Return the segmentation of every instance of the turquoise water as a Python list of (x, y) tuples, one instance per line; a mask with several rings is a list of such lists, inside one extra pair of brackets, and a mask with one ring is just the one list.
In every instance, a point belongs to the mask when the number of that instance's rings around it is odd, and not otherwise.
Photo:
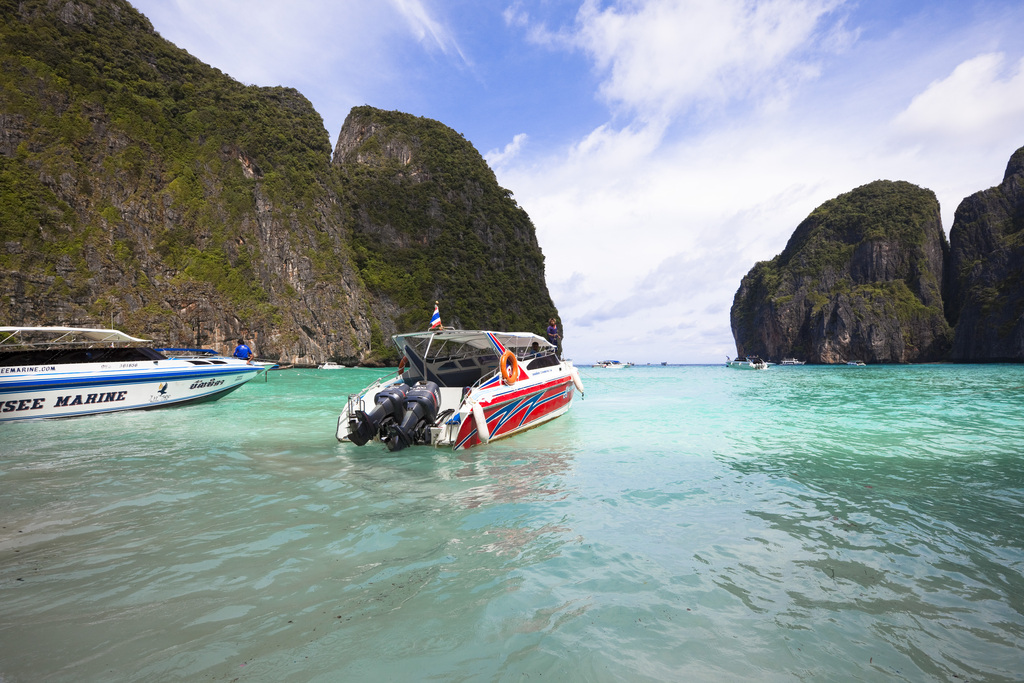
[(1024, 659), (1024, 366), (936, 366), (904, 367), (776, 367), (761, 373), (714, 367), (639, 367), (615, 371), (581, 368), (587, 394), (562, 418), (517, 437), (461, 453), (419, 447), (393, 454), (373, 444), (360, 448), (335, 442), (335, 422), (345, 396), (379, 375), (373, 370), (276, 371), (216, 403), (175, 409), (0, 426), (0, 681), (506, 681), (539, 680), (575, 681), (1020, 681)]

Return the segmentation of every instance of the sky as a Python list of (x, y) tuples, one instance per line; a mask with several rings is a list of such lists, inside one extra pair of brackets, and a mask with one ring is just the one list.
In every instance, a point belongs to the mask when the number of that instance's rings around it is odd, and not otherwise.
[[(937, 194), (947, 236), (960, 200), (1000, 183), (1009, 158), (1024, 141), (1024, 2), (1009, 0), (288, 0), (131, 0), (163, 37), (244, 84), (295, 87), (314, 104), (334, 145), (350, 108), (365, 105), (432, 118), (459, 132), (479, 151), (534, 224), (545, 259), (546, 281), (562, 322), (564, 355), (580, 364), (610, 358), (641, 363), (718, 363), (737, 353), (728, 315), (741, 279), (757, 262), (779, 255), (796, 226), (821, 203), (879, 178), (909, 181)], [(538, 330), (552, 312), (538, 311)]]

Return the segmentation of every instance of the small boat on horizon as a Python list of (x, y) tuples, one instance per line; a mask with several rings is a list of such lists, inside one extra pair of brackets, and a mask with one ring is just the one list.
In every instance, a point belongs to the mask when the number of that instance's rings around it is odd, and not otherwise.
[(803, 365), (807, 362), (801, 361), (794, 358), (785, 358), (780, 361), (779, 365), (787, 366), (788, 365), (790, 366)]
[(331, 361), (326, 361), (326, 362), (318, 366), (318, 369), (325, 370), (332, 370), (345, 369), (347, 366), (339, 364), (335, 362)]
[(361, 446), (372, 440), (383, 442), (392, 452), (416, 444), (462, 450), (515, 434), (561, 416), (570, 408), (575, 391), (583, 391), (582, 381), (571, 361), (558, 358), (555, 345), (533, 333), (443, 329), (394, 335), (392, 339), (403, 357), (393, 378), (380, 378), (357, 394), (350, 395), (337, 421), (337, 440)]
[(263, 367), (234, 357), (187, 354), (167, 356), (153, 348), (148, 341), (111, 329), (62, 327), (12, 327), (0, 327), (0, 421), (68, 417), (136, 409), (149, 409), (217, 400), (259, 375)]

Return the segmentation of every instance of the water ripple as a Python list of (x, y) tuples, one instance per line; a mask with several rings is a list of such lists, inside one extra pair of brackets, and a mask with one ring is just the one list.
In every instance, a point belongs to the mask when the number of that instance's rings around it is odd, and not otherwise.
[(0, 680), (233, 680), (264, 681), (549, 679), (598, 681), (755, 680), (1017, 681), (1024, 642), (1024, 442), (1024, 367), (925, 366), (896, 368), (775, 368), (765, 373), (742, 373), (719, 367), (643, 368), (583, 377), (588, 391), (567, 416), (510, 440), (460, 454), (420, 447), (398, 453), (336, 444), (332, 430), (342, 400), (374, 377), (373, 371), (282, 371), (217, 403), (173, 410), (6, 426), (0, 433)]

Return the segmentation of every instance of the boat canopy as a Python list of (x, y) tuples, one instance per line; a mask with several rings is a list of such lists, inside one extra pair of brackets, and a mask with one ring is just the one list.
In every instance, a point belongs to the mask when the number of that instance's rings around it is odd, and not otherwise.
[(29, 327), (7, 326), (0, 328), (0, 345), (29, 346), (49, 346), (106, 343), (138, 343), (150, 341), (145, 339), (136, 338), (117, 330), (109, 329), (65, 327)]
[(510, 349), (518, 356), (531, 352), (532, 343), (536, 342), (541, 350), (555, 349), (553, 345), (544, 338), (536, 334), (523, 332), (498, 332), (479, 330), (437, 330), (394, 335), (393, 339), (400, 352), (408, 346), (417, 351), (420, 357), (431, 358), (442, 356), (454, 357), (474, 356), (482, 353), (497, 353), (488, 335), (493, 335), (506, 349)]
[(410, 363), (406, 372), (407, 382), (425, 379), (437, 382), (441, 387), (470, 386), (483, 377), (497, 370), (499, 358), (498, 349), (492, 341), (492, 337), (506, 349), (513, 352), (520, 361), (535, 357), (526, 367), (534, 367), (534, 363), (557, 363), (554, 346), (540, 335), (524, 332), (497, 332), (481, 330), (452, 330), (425, 331), (395, 335), (392, 338), (399, 351)]

